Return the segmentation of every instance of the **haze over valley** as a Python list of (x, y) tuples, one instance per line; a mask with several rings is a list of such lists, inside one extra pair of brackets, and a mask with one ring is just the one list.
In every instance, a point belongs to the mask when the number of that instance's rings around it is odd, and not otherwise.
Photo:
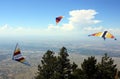
[[(28, 67), (23, 64), (20, 63), (12, 60), (12, 58), (13, 52), (15, 48), (16, 42), (8, 43), (7, 42), (3, 44), (4, 43), (1, 43), (0, 48), (0, 77), (2, 77), (3, 79), (4, 76), (10, 78), (21, 79), (32, 79), (35, 74), (37, 69), (37, 65), (41, 63), (41, 61), (40, 61), (43, 55), (47, 50), (51, 50), (55, 52), (56, 54), (56, 56), (59, 52), (60, 48), (64, 47), (63, 46), (67, 48), (70, 60), (76, 62), (80, 67), (80, 63), (82, 63), (84, 59), (88, 57), (89, 56), (94, 56), (99, 60), (100, 60), (102, 56), (106, 53), (115, 60), (115, 62), (118, 66), (119, 69), (120, 67), (120, 50), (119, 48), (120, 44), (118, 42), (120, 41), (108, 40), (104, 41), (102, 38), (101, 40), (95, 41), (91, 40), (87, 41), (86, 40), (82, 41), (54, 41), (50, 40), (46, 41), (26, 42), (21, 42), (20, 41), (19, 46), (21, 50), (22, 55), (24, 55), (26, 59), (32, 66), (33, 67)], [(31, 75), (29, 76), (25, 77), (27, 76), (25, 75)]]

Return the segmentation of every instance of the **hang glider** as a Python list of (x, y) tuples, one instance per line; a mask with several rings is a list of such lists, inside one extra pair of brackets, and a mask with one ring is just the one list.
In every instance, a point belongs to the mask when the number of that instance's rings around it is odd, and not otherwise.
[(105, 32), (100, 32), (88, 35), (89, 36), (94, 36), (101, 37), (105, 40), (107, 38), (108, 38), (112, 39), (117, 40), (112, 34), (107, 31), (103, 31)]
[(63, 17), (64, 16), (58, 16), (60, 17), (56, 17), (56, 25), (60, 22)]
[(30, 65), (22, 55), (19, 47), (18, 48), (18, 43), (17, 43), (14, 51), (12, 59), (15, 61), (19, 62), (28, 66), (30, 66)]

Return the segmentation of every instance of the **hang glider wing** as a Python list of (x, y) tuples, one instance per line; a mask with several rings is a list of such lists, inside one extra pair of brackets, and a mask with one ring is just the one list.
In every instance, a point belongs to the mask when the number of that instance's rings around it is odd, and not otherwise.
[(17, 43), (13, 54), (13, 58), (12, 59), (16, 61), (24, 64), (30, 66), (30, 65), (22, 55), (19, 47), (18, 48), (18, 44)]
[(105, 38), (111, 38), (112, 39), (117, 40), (111, 33), (107, 32)]
[(105, 41), (106, 38), (110, 38), (116, 40), (117, 40), (112, 34), (107, 31), (103, 31), (105, 32), (100, 32), (88, 35), (89, 36), (95, 36), (102, 37)]
[(96, 36), (101, 37), (103, 33), (101, 32), (97, 32), (99, 33), (96, 33), (88, 35), (89, 36)]
[(56, 17), (56, 24), (58, 24), (60, 22), (63, 17), (64, 16), (58, 16), (60, 17)]

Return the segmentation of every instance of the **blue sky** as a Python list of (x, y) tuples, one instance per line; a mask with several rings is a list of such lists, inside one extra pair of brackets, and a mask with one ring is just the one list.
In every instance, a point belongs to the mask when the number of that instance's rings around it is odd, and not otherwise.
[[(85, 37), (90, 33), (98, 32), (100, 31), (107, 30), (112, 32), (113, 34), (118, 35), (119, 32), (120, 34), (120, 11), (119, 9), (120, 5), (120, 1), (118, 0), (0, 0), (0, 25), (0, 37), (7, 37), (11, 36), (12, 37), (29, 37), (31, 36), (48, 38), (52, 37), (54, 38), (59, 37), (63, 38), (66, 37), (79, 39), (77, 35)], [(64, 16), (64, 17), (58, 25), (56, 27), (55, 18), (56, 17), (61, 15)]]

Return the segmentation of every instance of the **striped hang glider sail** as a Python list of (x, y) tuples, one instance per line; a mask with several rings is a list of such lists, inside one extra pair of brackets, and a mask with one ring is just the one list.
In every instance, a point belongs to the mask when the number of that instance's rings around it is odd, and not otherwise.
[(56, 17), (56, 25), (60, 22), (63, 17), (64, 16), (58, 16), (60, 17)]
[(22, 55), (19, 47), (18, 48), (18, 43), (17, 43), (13, 54), (13, 58), (12, 59), (16, 61), (24, 64), (28, 66), (30, 66), (30, 65)]
[(88, 35), (89, 36), (94, 36), (101, 37), (105, 40), (107, 38), (108, 38), (112, 39), (117, 40), (112, 34), (107, 31), (103, 31), (105, 32), (100, 32)]

